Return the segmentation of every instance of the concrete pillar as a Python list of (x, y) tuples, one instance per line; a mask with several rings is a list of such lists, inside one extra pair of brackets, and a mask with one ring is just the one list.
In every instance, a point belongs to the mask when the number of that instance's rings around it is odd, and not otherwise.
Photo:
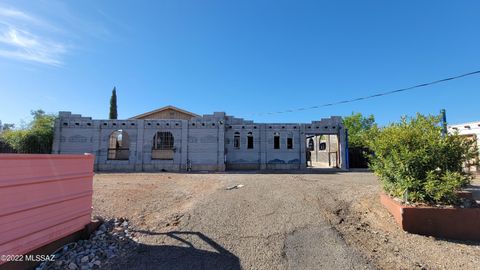
[(55, 120), (54, 127), (54, 137), (52, 147), (52, 154), (60, 154), (61, 143), (60, 138), (61, 140), (61, 120), (62, 119), (58, 118)]
[(137, 172), (143, 171), (143, 167), (144, 159), (143, 161), (144, 155), (143, 153), (144, 149), (144, 135), (145, 131), (144, 126), (144, 120), (138, 120), (136, 121), (137, 133), (136, 148), (135, 159), (135, 163), (134, 167)]
[(260, 169), (264, 170), (265, 169), (267, 168), (267, 161), (268, 163), (267, 157), (268, 159), (267, 152), (267, 126), (264, 124), (259, 124), (258, 127), (260, 131), (260, 140), (259, 145), (261, 150), (260, 157)]
[(95, 155), (95, 169), (97, 172), (99, 165), (100, 161), (101, 149), (101, 137), (102, 131), (101, 126), (102, 126), (99, 121), (94, 121), (93, 124), (92, 139), (93, 137), (92, 146), (92, 150)]
[(181, 155), (180, 168), (179, 168), (182, 172), (183, 170), (187, 171), (188, 152), (188, 148), (189, 140), (188, 142), (189, 132), (189, 121), (187, 120), (182, 120), (181, 127), (182, 125), (181, 136)]
[(340, 155), (340, 168), (346, 170), (347, 170), (346, 153), (347, 149), (346, 148), (346, 138), (345, 129), (343, 128), (338, 128), (338, 130), (339, 146), (338, 144)]
[(300, 168), (302, 169), (306, 169), (306, 149), (307, 151), (306, 142), (305, 129), (305, 125), (300, 125), (299, 131), (300, 147), (301, 154), (300, 161)]
[(218, 130), (217, 137), (218, 138), (217, 143), (217, 170), (220, 171), (225, 171), (225, 129), (224, 120), (223, 120), (216, 122), (217, 130)]

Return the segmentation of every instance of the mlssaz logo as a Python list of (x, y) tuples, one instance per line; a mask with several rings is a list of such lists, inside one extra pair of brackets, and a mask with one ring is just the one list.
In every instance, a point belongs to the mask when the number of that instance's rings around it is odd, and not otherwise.
[(25, 255), (25, 261), (34, 261), (39, 262), (50, 261), (54, 261), (55, 259), (55, 255)]

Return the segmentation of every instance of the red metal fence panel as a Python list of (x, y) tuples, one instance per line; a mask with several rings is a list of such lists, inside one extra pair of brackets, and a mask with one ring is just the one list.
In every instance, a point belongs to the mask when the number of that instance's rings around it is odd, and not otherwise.
[(93, 169), (94, 155), (57, 155), (23, 154), (0, 154), (0, 255), (21, 255), (80, 230), (91, 222), (93, 185)]

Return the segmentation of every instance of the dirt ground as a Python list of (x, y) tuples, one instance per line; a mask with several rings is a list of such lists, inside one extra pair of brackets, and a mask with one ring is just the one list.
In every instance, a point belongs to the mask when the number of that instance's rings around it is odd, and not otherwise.
[[(141, 245), (127, 258), (120, 258), (116, 269), (480, 269), (480, 243), (457, 242), (410, 234), (401, 231), (386, 210), (380, 205), (378, 195), (380, 189), (378, 181), (373, 174), (364, 172), (313, 174), (218, 173), (207, 174), (147, 173), (112, 174), (97, 174), (94, 179), (94, 215), (128, 218), (136, 229), (134, 233)], [(226, 188), (243, 183), (243, 188), (227, 190)]]

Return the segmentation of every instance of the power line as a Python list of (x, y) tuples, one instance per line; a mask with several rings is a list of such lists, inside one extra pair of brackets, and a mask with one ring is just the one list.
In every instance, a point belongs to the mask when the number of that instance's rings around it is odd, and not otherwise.
[(299, 111), (318, 109), (318, 108), (350, 103), (379, 97), (393, 94), (408, 91), (414, 89), (428, 86), (444, 82), (461, 78), (473, 75), (480, 74), (480, 70), (471, 72), (456, 76), (454, 76), (434, 81), (404, 88), (388, 91), (383, 92), (367, 96), (350, 99), (314, 106), (302, 108), (292, 109), (283, 111), (263, 113), (252, 114), (254, 115), (271, 115), (276, 114), (289, 113)]

